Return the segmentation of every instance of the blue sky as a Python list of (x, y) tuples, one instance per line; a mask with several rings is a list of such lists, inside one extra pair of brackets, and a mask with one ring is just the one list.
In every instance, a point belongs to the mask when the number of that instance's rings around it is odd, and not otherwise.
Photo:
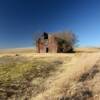
[(78, 37), (80, 46), (98, 46), (99, 48), (100, 44), (100, 0), (0, 0), (0, 48), (9, 48), (28, 47), (32, 47), (33, 45), (33, 39), (39, 35), (39, 32), (44, 32), (44, 31), (48, 32), (71, 31), (75, 33)]

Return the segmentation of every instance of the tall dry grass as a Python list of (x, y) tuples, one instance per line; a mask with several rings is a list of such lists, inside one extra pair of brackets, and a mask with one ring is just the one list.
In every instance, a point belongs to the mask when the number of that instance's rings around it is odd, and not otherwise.
[[(12, 100), (17, 98), (17, 100), (25, 100), (23, 99), (32, 100), (100, 100), (100, 56), (99, 49), (93, 49), (92, 51), (94, 52), (90, 52), (91, 50), (79, 49), (79, 51), (75, 53), (69, 54), (55, 54), (57, 53), (49, 54), (44, 53), (40, 54), (31, 52), (26, 50), (24, 52), (19, 50), (18, 52), (12, 51), (14, 52), (7, 53), (7, 52), (0, 55), (5, 57), (1, 57), (0, 60), (0, 96), (4, 95), (5, 97), (6, 95), (7, 91), (10, 96), (9, 91), (12, 96), (8, 99)], [(19, 81), (14, 81), (15, 79), (18, 80), (20, 79), (20, 83)], [(22, 94), (17, 91), (22, 91), (23, 93)], [(12, 88), (18, 89), (16, 91)], [(4, 56), (5, 55), (9, 55), (8, 56)], [(18, 82), (17, 84), (16, 86), (16, 82)], [(12, 94), (13, 92), (14, 94), (13, 96)], [(4, 73), (6, 72), (7, 74)], [(33, 77), (36, 76), (35, 78)], [(1, 85), (2, 82), (2, 87)], [(2, 88), (3, 85), (3, 90)]]
[[(77, 56), (73, 58), (71, 62), (67, 63), (65, 62), (63, 65), (64, 69), (62, 73), (61, 73), (57, 76), (55, 76), (54, 80), (52, 80), (51, 84), (48, 84), (47, 89), (41, 93), (37, 95), (38, 96), (32, 98), (32, 100), (73, 100), (71, 99), (76, 100), (89, 100), (91, 98), (96, 98), (93, 100), (99, 100), (99, 94), (94, 94), (93, 95), (94, 91), (89, 89), (93, 88), (90, 85), (90, 88), (87, 81), (84, 82), (80, 81), (80, 79), (84, 73), (88, 72), (90, 70), (96, 65), (100, 58), (100, 53), (98, 53), (88, 54), (84, 53), (79, 56), (80, 55), (75, 55)], [(97, 90), (100, 91), (100, 89)], [(97, 96), (97, 98), (94, 97)], [(99, 81), (98, 83), (100, 83)], [(87, 75), (88, 77), (88, 74)], [(99, 86), (98, 87), (99, 89)]]

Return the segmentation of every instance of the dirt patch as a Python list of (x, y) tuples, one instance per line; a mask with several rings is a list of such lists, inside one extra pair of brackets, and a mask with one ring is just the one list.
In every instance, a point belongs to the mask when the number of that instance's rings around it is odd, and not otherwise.
[(79, 82), (84, 82), (84, 81), (93, 79), (96, 74), (100, 72), (100, 67), (99, 69), (98, 65), (94, 65), (89, 71), (81, 75), (81, 76), (79, 80)]

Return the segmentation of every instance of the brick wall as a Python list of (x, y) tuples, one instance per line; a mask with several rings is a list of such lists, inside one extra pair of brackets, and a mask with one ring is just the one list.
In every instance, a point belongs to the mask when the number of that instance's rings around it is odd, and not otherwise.
[(40, 38), (37, 42), (36, 48), (37, 46), (37, 52), (40, 53), (46, 53), (47, 50), (46, 50), (48, 47), (48, 52), (53, 53), (53, 52), (56, 53), (57, 51), (57, 46), (55, 38), (53, 35), (49, 35), (48, 37), (49, 38), (45, 40), (44, 38)]

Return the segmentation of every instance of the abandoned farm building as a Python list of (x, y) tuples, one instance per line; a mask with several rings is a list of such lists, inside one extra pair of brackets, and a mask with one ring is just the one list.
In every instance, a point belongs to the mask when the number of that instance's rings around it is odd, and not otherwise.
[(37, 52), (40, 53), (62, 53), (71, 52), (73, 49), (71, 45), (69, 44), (64, 40), (59, 37), (56, 36), (56, 34), (49, 34), (45, 32), (37, 39), (36, 44)]

